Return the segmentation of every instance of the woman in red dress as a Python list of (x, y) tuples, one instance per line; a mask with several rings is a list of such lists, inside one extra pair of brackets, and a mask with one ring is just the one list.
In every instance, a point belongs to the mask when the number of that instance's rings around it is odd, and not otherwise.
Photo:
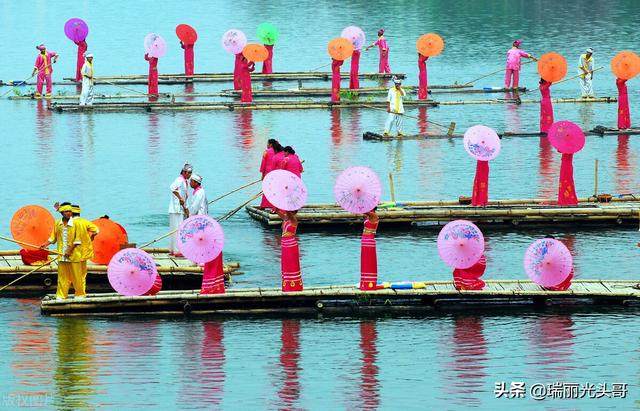
[(147, 52), (144, 56), (145, 60), (149, 62), (148, 87), (148, 94), (152, 96), (157, 97), (158, 93), (158, 72), (157, 70), (158, 58), (150, 56)]
[(297, 177), (301, 177), (301, 174), (304, 170), (301, 162), (299, 158), (296, 154), (294, 149), (290, 146), (286, 146), (283, 150), (284, 154), (284, 158), (281, 164), (281, 169), (289, 171), (296, 175)]
[(205, 263), (201, 288), (201, 294), (225, 294), (224, 277), (223, 254), (221, 251), (220, 254), (213, 260), (207, 263)]
[(453, 275), (456, 290), (482, 290), (486, 284), (479, 278), (484, 274), (486, 267), (486, 260), (484, 255), (482, 255), (479, 261), (469, 268), (463, 269), (454, 268)]
[(283, 221), (282, 226), (281, 251), (282, 251), (281, 261), (282, 273), (282, 292), (288, 292), (303, 291), (303, 285), (301, 275), (300, 266), (299, 245), (296, 237), (296, 233), (298, 222), (296, 215), (298, 211), (291, 211), (277, 210), (278, 214)]
[(243, 57), (242, 58), (240, 69), (240, 73), (241, 89), (242, 89), (241, 96), (241, 102), (250, 103), (252, 102), (251, 71), (252, 73), (255, 69), (255, 64)]
[(618, 104), (618, 129), (627, 129), (631, 127), (628, 94), (626, 83), (627, 80), (616, 78), (616, 85), (619, 91)]
[[(267, 143), (267, 148), (263, 154), (261, 163), (260, 168), (261, 177), (263, 180), (265, 176), (274, 169), (273, 158), (276, 153), (274, 147), (275, 147), (280, 145), (278, 141), (274, 139), (269, 139)], [(266, 208), (272, 208), (271, 204), (266, 198), (263, 193), (261, 202), (259, 208), (263, 209)]]
[(541, 78), (539, 82), (540, 85), (539, 88), (541, 94), (540, 111), (540, 133), (547, 133), (549, 128), (553, 124), (554, 120), (553, 108), (552, 104), (550, 90), (550, 86), (553, 84)]
[(373, 209), (365, 214), (364, 227), (361, 239), (361, 269), (360, 290), (373, 290), (383, 288), (377, 284), (377, 258), (375, 234), (378, 227), (379, 219), (376, 212), (377, 206)]
[(340, 68), (344, 62), (344, 60), (337, 60), (332, 58), (332, 65), (331, 63), (332, 71), (332, 89), (331, 102), (340, 102), (340, 89), (341, 77)]

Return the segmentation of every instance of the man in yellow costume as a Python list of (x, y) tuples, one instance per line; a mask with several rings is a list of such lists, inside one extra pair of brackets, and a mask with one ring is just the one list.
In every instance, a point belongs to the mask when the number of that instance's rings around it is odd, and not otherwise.
[[(80, 261), (82, 273), (81, 282), (77, 284), (74, 281), (74, 286), (76, 297), (79, 295), (85, 295), (86, 293), (87, 261), (93, 258), (94, 254), (93, 244), (92, 242), (99, 231), (98, 227), (91, 221), (80, 217), (81, 210), (79, 205), (72, 204), (72, 214), (77, 235), (81, 243), (80, 245), (81, 253)], [(81, 286), (81, 292), (79, 289)]]

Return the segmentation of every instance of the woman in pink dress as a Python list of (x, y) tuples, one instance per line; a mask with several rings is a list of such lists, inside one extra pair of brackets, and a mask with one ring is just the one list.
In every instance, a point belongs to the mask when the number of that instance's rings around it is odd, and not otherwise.
[(241, 70), (243, 57), (242, 53), (235, 54), (233, 78), (234, 88), (234, 90), (241, 90), (242, 86), (241, 75)]
[(508, 50), (507, 55), (506, 73), (505, 77), (504, 88), (507, 89), (509, 88), (518, 89), (519, 81), (519, 74), (521, 66), (521, 57), (525, 57), (537, 61), (535, 57), (530, 54), (519, 49), (519, 47), (523, 40), (515, 40), (512, 44), (512, 48)]
[[(260, 168), (261, 178), (264, 179), (265, 175), (274, 170), (273, 158), (275, 154), (274, 146), (279, 144), (277, 140), (273, 139), (269, 139), (267, 143), (267, 148), (263, 154), (261, 163)], [(261, 202), (259, 207), (262, 209), (267, 208), (272, 208), (272, 205), (266, 198), (263, 193)]]
[(281, 169), (289, 171), (296, 175), (296, 176), (301, 177), (301, 174), (304, 170), (301, 162), (299, 158), (296, 154), (294, 149), (290, 146), (286, 146), (283, 150), (284, 154), (284, 158), (281, 164)]
[(184, 52), (185, 76), (192, 76), (194, 73), (194, 44), (185, 44), (180, 40), (180, 45)]
[(384, 29), (380, 29), (378, 32), (378, 37), (377, 41), (368, 46), (365, 50), (367, 50), (375, 46), (378, 46), (380, 54), (379, 67), (379, 73), (391, 73), (389, 62), (389, 48), (385, 38), (384, 37)]
[(479, 261), (469, 268), (463, 269), (454, 268), (453, 275), (456, 290), (482, 290), (486, 284), (479, 278), (484, 274), (486, 267), (486, 259), (484, 255), (482, 255)]
[(146, 54), (145, 52), (144, 59), (149, 62), (148, 85), (148, 94), (152, 96), (158, 96), (158, 74), (157, 70), (158, 58), (150, 56), (147, 52)]
[(255, 63), (248, 61), (244, 56), (241, 61), (240, 74), (241, 85), (242, 91), (241, 98), (241, 102), (249, 103), (252, 102), (251, 71), (252, 73), (255, 69)]
[(332, 58), (332, 65), (331, 63), (332, 71), (332, 89), (331, 102), (340, 102), (340, 87), (341, 77), (340, 68), (344, 62), (344, 60), (337, 60)]
[(209, 262), (205, 263), (201, 288), (201, 294), (225, 294), (224, 278), (223, 253), (221, 252), (215, 259)]
[(359, 89), (359, 62), (361, 54), (361, 50), (355, 50), (355, 48), (351, 57), (350, 74), (350, 78), (349, 89)]
[(377, 265), (377, 256), (375, 235), (379, 222), (379, 218), (376, 213), (377, 207), (365, 214), (364, 227), (361, 239), (361, 267), (360, 290), (375, 290), (383, 288), (382, 286), (377, 284), (377, 278), (378, 274)]
[(303, 285), (301, 276), (300, 263), (299, 247), (296, 235), (298, 221), (296, 215), (298, 211), (292, 211), (276, 210), (282, 221), (281, 255), (282, 283), (282, 292), (288, 292), (303, 291)]
[(430, 58), (419, 53), (418, 54), (419, 81), (418, 98), (420, 100), (426, 100), (428, 96), (427, 74), (426, 61)]
[(273, 49), (274, 45), (269, 45), (265, 44), (264, 46), (267, 50), (268, 51), (268, 55), (267, 59), (263, 61), (262, 70), (262, 74), (272, 74), (273, 72), (272, 65), (273, 53)]
[(81, 70), (85, 62), (85, 54), (88, 48), (88, 45), (85, 40), (82, 40), (74, 43), (78, 46), (77, 53), (76, 72), (75, 81), (82, 81), (82, 77)]
[(628, 94), (626, 83), (627, 80), (624, 80), (617, 78), (616, 83), (619, 92), (618, 103), (618, 129), (628, 129), (631, 127)]
[(273, 149), (275, 154), (273, 155), (272, 160), (271, 170), (273, 170), (282, 169), (285, 157), (285, 155), (283, 147), (278, 143), (273, 145)]
[(539, 87), (542, 98), (540, 104), (540, 133), (547, 133), (549, 128), (553, 124), (554, 120), (553, 108), (552, 104), (550, 90), (550, 86), (553, 84), (541, 78), (539, 83), (540, 85)]

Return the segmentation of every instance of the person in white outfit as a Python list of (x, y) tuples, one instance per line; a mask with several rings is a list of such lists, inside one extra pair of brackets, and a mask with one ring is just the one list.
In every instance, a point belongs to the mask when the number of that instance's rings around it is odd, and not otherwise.
[(81, 90), (79, 105), (83, 106), (88, 105), (92, 105), (94, 97), (94, 78), (93, 59), (93, 55), (90, 53), (85, 55), (85, 62), (81, 69), (82, 81), (82, 92)]
[(401, 88), (401, 80), (393, 76), (394, 87), (389, 89), (387, 100), (388, 104), (387, 110), (389, 114), (388, 118), (385, 124), (384, 135), (388, 136), (392, 127), (396, 128), (398, 136), (402, 136), (403, 114), (404, 116), (403, 98), (406, 94), (405, 90)]
[(202, 186), (202, 177), (197, 174), (192, 174), (190, 182), (190, 186), (194, 189), (192, 194), (190, 197), (188, 207), (188, 216), (197, 215), (208, 215), (208, 203), (205, 191)]
[[(183, 167), (180, 174), (170, 186), (171, 196), (168, 212), (169, 216), (170, 230), (172, 231), (177, 230), (184, 219), (184, 215), (188, 213), (187, 206), (189, 183), (189, 179), (192, 175), (193, 167), (191, 164), (186, 163)], [(175, 235), (170, 235), (170, 254), (180, 256), (175, 240)]]
[(579, 63), (579, 83), (581, 87), (582, 91), (582, 98), (593, 98), (594, 96), (592, 85), (594, 67), (593, 48), (587, 48), (585, 53), (580, 56)]

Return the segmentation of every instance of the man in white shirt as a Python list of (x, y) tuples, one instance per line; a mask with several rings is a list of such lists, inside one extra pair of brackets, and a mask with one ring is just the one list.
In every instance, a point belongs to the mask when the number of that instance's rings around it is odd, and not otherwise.
[(582, 91), (582, 98), (594, 98), (594, 95), (592, 85), (594, 67), (593, 50), (592, 48), (587, 48), (584, 54), (580, 55), (579, 64), (579, 81)]
[(94, 97), (94, 80), (93, 59), (93, 55), (90, 53), (85, 55), (85, 62), (81, 69), (82, 79), (82, 89), (80, 97), (79, 105), (83, 106), (86, 105), (92, 105)]
[(187, 210), (187, 216), (198, 215), (208, 215), (208, 203), (205, 191), (202, 187), (202, 177), (197, 174), (192, 174), (190, 182), (190, 185), (194, 190), (190, 197), (189, 204)]
[[(189, 182), (188, 182), (193, 170), (193, 166), (187, 163), (183, 167), (180, 174), (169, 187), (172, 194), (168, 210), (170, 226), (170, 231), (177, 230), (182, 222), (186, 213), (188, 213), (187, 206)], [(170, 238), (170, 254), (180, 256), (173, 234)]]
[(401, 86), (401, 80), (394, 76), (393, 80), (394, 84), (393, 88), (389, 89), (387, 100), (388, 104), (387, 110), (389, 114), (388, 118), (385, 124), (384, 135), (388, 136), (392, 127), (395, 126), (398, 136), (402, 136), (402, 127), (404, 111), (403, 102), (403, 97), (407, 94)]

